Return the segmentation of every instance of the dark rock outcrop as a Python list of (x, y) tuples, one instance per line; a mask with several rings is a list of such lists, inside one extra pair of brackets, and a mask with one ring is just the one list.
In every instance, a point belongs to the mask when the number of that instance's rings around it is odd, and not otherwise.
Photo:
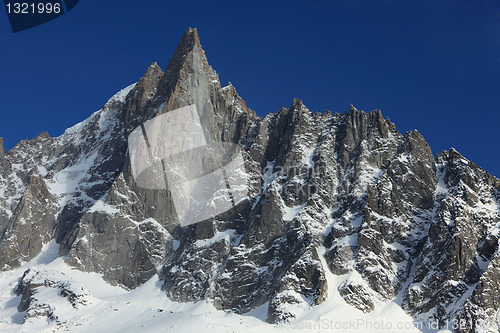
[(1, 136), (0, 139), (0, 162), (3, 161), (5, 153), (4, 142), (4, 140)]

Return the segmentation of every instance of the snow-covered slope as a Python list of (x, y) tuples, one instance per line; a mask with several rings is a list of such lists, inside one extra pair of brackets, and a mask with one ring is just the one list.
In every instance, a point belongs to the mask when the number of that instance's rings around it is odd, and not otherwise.
[[(273, 325), (266, 322), (268, 308), (260, 307), (244, 315), (239, 315), (216, 310), (211, 303), (205, 301), (182, 303), (170, 301), (161, 290), (161, 281), (155, 276), (139, 287), (132, 291), (109, 285), (103, 280), (101, 274), (81, 272), (65, 264), (63, 258), (58, 256), (58, 245), (53, 241), (43, 247), (41, 253), (34, 259), (18, 268), (0, 274), (0, 331), (5, 332), (41, 332), (45, 331), (98, 332), (163, 332), (167, 330), (174, 330), (185, 332), (197, 330), (209, 332), (287, 332), (293, 329), (314, 328), (314, 331), (329, 331), (341, 329), (346, 332), (370, 332), (372, 327), (385, 328), (385, 332), (418, 332), (413, 325), (412, 319), (394, 302), (378, 304), (376, 310), (367, 314), (345, 305), (338, 292), (333, 292), (324, 303), (316, 307), (306, 306), (302, 315), (288, 323)], [(18, 305), (22, 302), (29, 287), (31, 300), (27, 308), (18, 313)], [(328, 283), (334, 285), (343, 281), (343, 276), (338, 277), (328, 273)], [(22, 292), (19, 287), (27, 289)]]

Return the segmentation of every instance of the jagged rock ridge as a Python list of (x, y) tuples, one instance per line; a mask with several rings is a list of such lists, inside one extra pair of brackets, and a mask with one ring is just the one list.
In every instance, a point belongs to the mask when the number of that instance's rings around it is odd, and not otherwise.
[[(99, 272), (110, 283), (132, 290), (158, 273), (162, 281), (162, 288), (170, 299), (183, 302), (207, 299), (220, 309), (243, 313), (267, 303), (269, 323), (288, 321), (305, 308), (321, 304), (335, 287), (347, 303), (365, 312), (372, 311), (376, 303), (400, 298), (402, 307), (417, 320), (461, 319), (467, 322), (466, 331), (498, 327), (495, 317), (500, 305), (498, 301), (499, 280), (500, 181), (452, 149), (434, 157), (424, 138), (416, 130), (402, 135), (378, 110), (366, 113), (351, 106), (344, 114), (313, 113), (299, 100), (275, 113), (260, 118), (247, 107), (232, 85), (221, 87), (217, 74), (209, 65), (195, 29), (187, 29), (164, 73), (156, 63), (151, 64), (141, 79), (112, 97), (102, 109), (55, 139), (44, 133), (29, 141), (23, 141), (5, 154), (0, 149), (0, 251), (0, 268), (7, 271), (35, 257), (46, 243), (55, 238), (67, 263), (83, 271)], [(201, 120), (209, 140), (238, 143), (242, 146), (249, 183), (249, 199), (230, 211), (206, 221), (182, 228), (177, 224), (170, 190), (146, 190), (137, 186), (132, 175), (127, 148), (127, 137), (133, 129), (154, 116), (191, 104), (207, 110)], [(38, 273), (26, 272), (17, 291), (24, 296), (20, 308), (30, 309), (29, 299)], [(344, 278), (340, 285), (328, 285), (325, 275), (328, 270)], [(50, 305), (43, 305), (44, 313), (50, 317)], [(57, 282), (46, 282), (59, 289)]]

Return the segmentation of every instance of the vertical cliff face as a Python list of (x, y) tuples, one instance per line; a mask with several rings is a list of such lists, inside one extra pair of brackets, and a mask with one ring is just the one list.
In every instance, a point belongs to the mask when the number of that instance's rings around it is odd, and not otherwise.
[(2, 161), (4, 157), (5, 153), (4, 142), (4, 140), (1, 136), (0, 138), (0, 161)]
[[(209, 65), (195, 29), (187, 29), (164, 73), (156, 63), (151, 64), (139, 81), (114, 95), (102, 109), (56, 138), (43, 133), (32, 140), (22, 142), (5, 154), (0, 140), (0, 251), (0, 269), (10, 270), (35, 257), (52, 238), (60, 245), (59, 253), (68, 264), (81, 270), (101, 273), (107, 282), (133, 290), (158, 273), (167, 298), (182, 302), (207, 299), (220, 309), (243, 313), (264, 305), (267, 309), (267, 320), (272, 323), (288, 321), (322, 302), (337, 292), (347, 304), (369, 314), (380, 303), (395, 300), (417, 320), (439, 320), (443, 325), (447, 319), (460, 318), (467, 322), (466, 329), (475, 330), (479, 327), (496, 327), (495, 316), (499, 308), (498, 242), (500, 221), (500, 181), (452, 149), (434, 157), (424, 138), (416, 130), (402, 135), (378, 110), (366, 113), (351, 106), (344, 114), (316, 113), (309, 111), (302, 101), (294, 100), (291, 106), (261, 118), (249, 109), (231, 84), (222, 88), (217, 75)], [(241, 145), (248, 185), (248, 197), (229, 211), (199, 223), (184, 227), (179, 225), (170, 189), (148, 190), (137, 185), (132, 173), (127, 142), (130, 133), (146, 121), (176, 109), (195, 104), (207, 142), (226, 142)], [(326, 277), (331, 272), (339, 277), (335, 285), (329, 284)], [(31, 291), (27, 278), (19, 293)], [(26, 296), (22, 307), (29, 308)]]

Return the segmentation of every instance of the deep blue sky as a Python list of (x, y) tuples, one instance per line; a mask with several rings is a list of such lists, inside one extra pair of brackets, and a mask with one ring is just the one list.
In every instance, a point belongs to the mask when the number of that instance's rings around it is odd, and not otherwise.
[(496, 176), (500, 176), (499, 131), (500, 127), (500, 0), (453, 0), (279, 1), (175, 1), (161, 0), (112, 1), (82, 0), (72, 11), (53, 21), (35, 28), (14, 34), (10, 32), (6, 13), (0, 7), (0, 133), (10, 150), (20, 139), (30, 139), (45, 130), (54, 137), (100, 108), (118, 90), (138, 80), (153, 60), (165, 68), (187, 26), (196, 27), (210, 63), (220, 76), (223, 86), (230, 80), (250, 107), (261, 116), (289, 106), (294, 97), (301, 98), (312, 111), (344, 112), (351, 103), (366, 111), (379, 109), (394, 122), (401, 133), (417, 128), (425, 137), (435, 154), (452, 147)]

